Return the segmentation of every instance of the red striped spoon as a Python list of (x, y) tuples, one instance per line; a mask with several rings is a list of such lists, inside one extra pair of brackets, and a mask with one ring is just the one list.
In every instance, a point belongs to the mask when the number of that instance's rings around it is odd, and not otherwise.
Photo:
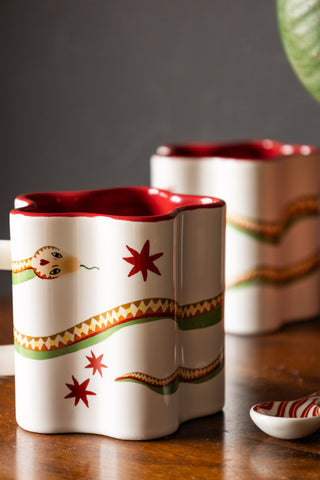
[(289, 401), (281, 401), (260, 403), (254, 406), (250, 409), (250, 416), (254, 423), (263, 431), (271, 436), (283, 439), (295, 439), (304, 437), (314, 432), (320, 428), (320, 392), (317, 392), (300, 399)]

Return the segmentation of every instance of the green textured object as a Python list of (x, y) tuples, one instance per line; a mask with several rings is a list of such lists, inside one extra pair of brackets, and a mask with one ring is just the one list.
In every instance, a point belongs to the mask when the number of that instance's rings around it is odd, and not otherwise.
[(277, 0), (277, 6), (278, 20), (280, 33), (286, 54), (297, 76), (308, 91), (320, 102), (320, 0)]
[(36, 275), (33, 269), (31, 268), (19, 272), (13, 273), (12, 274), (12, 284), (15, 285), (26, 281), (31, 279), (35, 277)]

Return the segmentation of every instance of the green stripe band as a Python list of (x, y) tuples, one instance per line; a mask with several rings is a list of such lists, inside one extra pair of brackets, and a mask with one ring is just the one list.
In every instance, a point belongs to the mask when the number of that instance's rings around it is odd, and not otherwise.
[(279, 288), (288, 286), (288, 285), (296, 283), (310, 276), (318, 271), (320, 266), (316, 265), (309, 270), (300, 275), (299, 275), (285, 279), (274, 280), (266, 278), (253, 278), (249, 280), (241, 282), (241, 283), (227, 287), (227, 290), (243, 288), (253, 286), (270, 286), (275, 288)]
[(166, 395), (170, 395), (174, 393), (178, 390), (179, 385), (180, 381), (177, 377), (171, 384), (164, 386), (155, 386), (139, 380), (131, 378), (125, 378), (117, 380), (117, 382), (130, 382), (134, 383), (139, 384), (148, 388), (158, 394)]
[(36, 275), (33, 269), (31, 268), (19, 272), (13, 273), (12, 274), (12, 284), (15, 285), (22, 283), (31, 279), (35, 277)]
[(177, 319), (179, 329), (184, 330), (190, 330), (209, 327), (218, 323), (221, 321), (223, 314), (223, 305), (219, 305), (218, 307), (206, 313), (193, 317), (185, 318), (181, 318)]
[(171, 395), (177, 391), (180, 383), (190, 384), (195, 385), (193, 384), (198, 384), (206, 382), (212, 379), (222, 371), (224, 367), (223, 361), (215, 370), (202, 377), (198, 379), (190, 380), (184, 380), (183, 378), (177, 377), (171, 384), (164, 386), (155, 386), (147, 383), (147, 382), (132, 378), (121, 378), (116, 382), (131, 382), (139, 384), (148, 388), (156, 393), (164, 395)]
[(277, 234), (273, 235), (273, 234), (268, 235), (268, 234), (261, 233), (252, 231), (234, 223), (231, 221), (227, 221), (227, 225), (242, 233), (253, 238), (258, 241), (274, 244), (280, 244), (282, 237), (287, 230), (294, 224), (300, 220), (303, 220), (309, 218), (319, 218), (319, 212), (303, 212), (297, 214), (293, 217), (287, 220), (283, 226), (281, 231)]
[[(99, 343), (105, 340), (113, 334), (123, 328), (128, 326), (154, 322), (163, 320), (163, 317), (144, 317), (117, 324), (99, 333), (92, 333), (92, 335), (67, 346), (50, 350), (39, 351), (25, 348), (15, 342), (15, 348), (17, 352), (25, 357), (33, 359), (47, 359), (54, 358), (81, 350)], [(222, 305), (213, 310), (204, 314), (184, 319), (177, 319), (178, 326), (182, 330), (190, 330), (208, 327), (217, 324), (222, 320), (223, 312)], [(174, 316), (168, 316), (169, 319), (174, 319)]]

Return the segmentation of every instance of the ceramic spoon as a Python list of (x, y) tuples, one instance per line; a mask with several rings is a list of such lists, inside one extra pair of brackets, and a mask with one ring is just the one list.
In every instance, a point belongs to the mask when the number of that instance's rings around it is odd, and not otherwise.
[(320, 428), (320, 391), (297, 400), (287, 401), (267, 402), (255, 405), (250, 410), (250, 416), (254, 423), (263, 431), (271, 436), (283, 439), (295, 439), (304, 437), (314, 432)]

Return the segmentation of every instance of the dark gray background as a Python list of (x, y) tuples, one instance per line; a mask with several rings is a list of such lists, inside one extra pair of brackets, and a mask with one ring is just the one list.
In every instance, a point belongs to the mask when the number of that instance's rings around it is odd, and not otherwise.
[[(1, 184), (0, 197), (0, 238), (9, 238), (8, 215), (17, 194), (30, 191), (101, 188), (120, 185), (147, 185), (149, 181), (149, 158), (159, 144), (179, 141), (215, 141), (265, 137), (287, 142), (318, 144), (320, 111), (318, 105), (297, 80), (286, 59), (278, 33), (275, 1), (247, 0), (32, 0), (23, 1), (2, 0), (0, 4), (0, 38), (1, 60), (0, 91)], [(10, 273), (0, 272), (0, 292), (10, 292)]]

